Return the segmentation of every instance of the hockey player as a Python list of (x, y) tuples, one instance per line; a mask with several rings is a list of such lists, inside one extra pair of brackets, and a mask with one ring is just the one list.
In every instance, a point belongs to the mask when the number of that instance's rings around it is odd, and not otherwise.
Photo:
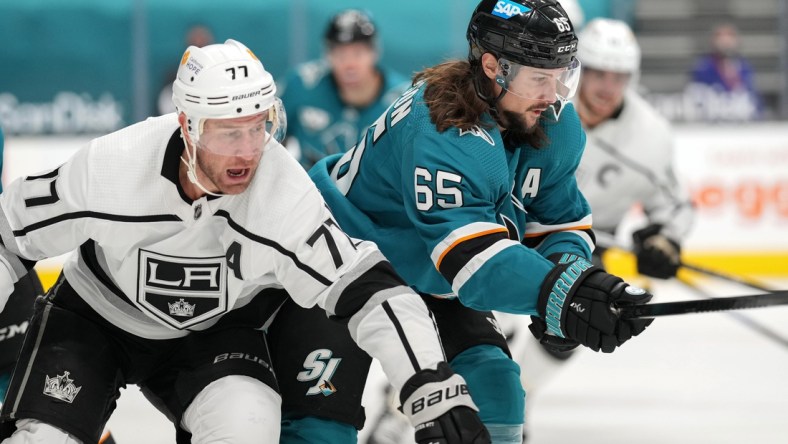
[(673, 172), (673, 139), (670, 124), (637, 93), (637, 81), (640, 65), (640, 49), (634, 34), (625, 22), (601, 18), (590, 21), (579, 39), (578, 57), (583, 65), (582, 81), (575, 101), (577, 110), (588, 137), (586, 149), (578, 170), (578, 184), (594, 210), (594, 230), (614, 236), (619, 225), (633, 205), (640, 204), (648, 220), (648, 226), (635, 232), (633, 236), (638, 272), (644, 275), (664, 279), (676, 276), (680, 261), (680, 243), (689, 231), (695, 214), (686, 190), (679, 185)]
[[(309, 177), (279, 142), (284, 120), (272, 77), (253, 53), (240, 42), (229, 40), (222, 44), (188, 48), (182, 57), (172, 96), (178, 113), (152, 118), (95, 140), (55, 170), (15, 180), (1, 196), (0, 306), (4, 305), (15, 281), (39, 259), (75, 250), (49, 295), (38, 300), (0, 418), (4, 443), (96, 443), (122, 386), (138, 383), (148, 398), (176, 424), (179, 442), (220, 443), (274, 443), (280, 438), (280, 395), (263, 336), (258, 332), (288, 295), (303, 306), (320, 305), (370, 355), (380, 360), (393, 385), (403, 390), (413, 422), (453, 443), (489, 443), (462, 378), (448, 368), (425, 303), (401, 282), (379, 251), (370, 242), (352, 241), (339, 229)], [(459, 396), (431, 400), (426, 406), (423, 398), (435, 392)]]
[(325, 58), (305, 63), (295, 68), (286, 78), (281, 88), (282, 100), (291, 118), (289, 123), (286, 146), (307, 169), (327, 154), (344, 152), (354, 144), (366, 126), (377, 118), (410, 84), (404, 76), (379, 64), (380, 52), (376, 26), (367, 14), (359, 10), (349, 9), (336, 14), (330, 21), (324, 33)]
[[(602, 264), (602, 254), (615, 238), (619, 225), (634, 205), (641, 204), (649, 224), (632, 234), (638, 273), (663, 279), (675, 276), (680, 263), (680, 245), (690, 228), (695, 214), (686, 191), (678, 184), (673, 173), (673, 143), (671, 125), (637, 93), (637, 84), (641, 55), (637, 40), (627, 23), (616, 20), (600, 18), (590, 21), (579, 35), (578, 56), (583, 68), (579, 89), (574, 102), (587, 136), (586, 147), (577, 172), (578, 184), (593, 209), (595, 230), (600, 240), (594, 253), (596, 263)], [(532, 394), (558, 373), (559, 367), (572, 352), (556, 353), (544, 349), (524, 335), (514, 335), (521, 337), (513, 348), (517, 359), (523, 366), (523, 386)]]
[(610, 352), (644, 330), (649, 321), (620, 319), (611, 308), (617, 305), (646, 303), (652, 296), (589, 264), (594, 241), (589, 208), (573, 179), (586, 139), (570, 100), (581, 70), (575, 56), (577, 41), (571, 22), (555, 0), (482, 0), (473, 12), (467, 31), (470, 52), (468, 61), (450, 61), (417, 73), (414, 85), (374, 122), (356, 146), (343, 155), (329, 156), (309, 171), (338, 220), (351, 236), (375, 241), (407, 283), (419, 291), (434, 314), (452, 369), (464, 376), (494, 443), (521, 443), (524, 403), (518, 366), (510, 357), (506, 342), (490, 309), (533, 316), (532, 331), (542, 340), (561, 350), (582, 344), (596, 351)]

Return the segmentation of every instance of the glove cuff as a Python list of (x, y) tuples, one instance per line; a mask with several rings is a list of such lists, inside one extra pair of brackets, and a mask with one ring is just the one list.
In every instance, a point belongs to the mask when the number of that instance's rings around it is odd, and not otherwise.
[(567, 312), (566, 301), (571, 299), (579, 286), (592, 273), (602, 270), (584, 258), (571, 254), (554, 254), (547, 258), (557, 264), (548, 274), (543, 283), (540, 291), (538, 303), (539, 314), (545, 321), (547, 328), (547, 333), (562, 338), (566, 338), (566, 332), (562, 329)]
[(406, 382), (401, 391), (402, 410), (414, 427), (439, 417), (455, 407), (466, 406), (478, 412), (478, 408), (471, 398), (465, 380), (458, 374), (453, 373), (447, 363), (443, 362), (438, 365), (438, 370), (423, 370), (416, 373)]

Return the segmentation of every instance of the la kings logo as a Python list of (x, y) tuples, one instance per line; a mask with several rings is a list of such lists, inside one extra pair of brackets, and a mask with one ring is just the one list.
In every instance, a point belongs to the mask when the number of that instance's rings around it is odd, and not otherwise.
[(176, 329), (184, 329), (226, 312), (228, 304), (227, 283), (227, 264), (224, 256), (203, 258), (185, 258), (163, 255), (140, 249), (139, 262), (139, 283), (137, 295), (137, 302), (157, 319)]

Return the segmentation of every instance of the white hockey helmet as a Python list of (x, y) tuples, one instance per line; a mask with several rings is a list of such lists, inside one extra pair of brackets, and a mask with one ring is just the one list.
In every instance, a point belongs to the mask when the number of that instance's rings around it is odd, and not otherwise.
[(588, 22), (579, 35), (577, 57), (585, 67), (598, 70), (633, 74), (639, 72), (641, 59), (641, 50), (634, 34), (629, 26), (623, 21), (604, 18), (597, 18)]
[(281, 142), (286, 129), (284, 110), (280, 100), (275, 96), (276, 86), (272, 75), (266, 71), (260, 60), (244, 45), (236, 40), (228, 39), (223, 43), (210, 45), (203, 47), (189, 46), (183, 55), (173, 86), (173, 102), (178, 113), (183, 113), (187, 116), (188, 132), (194, 144), (198, 143), (206, 119), (224, 119), (250, 116), (269, 110), (269, 119), (272, 123), (269, 127), (272, 131), (272, 136)]

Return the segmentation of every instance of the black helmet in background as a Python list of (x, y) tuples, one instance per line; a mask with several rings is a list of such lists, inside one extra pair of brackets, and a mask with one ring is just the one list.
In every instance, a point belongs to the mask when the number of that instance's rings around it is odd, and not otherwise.
[(353, 9), (349, 9), (336, 14), (330, 21), (324, 36), (326, 45), (330, 47), (340, 44), (345, 44), (358, 42), (367, 43), (373, 46), (376, 44), (377, 32), (376, 27), (368, 15), (359, 10)]

